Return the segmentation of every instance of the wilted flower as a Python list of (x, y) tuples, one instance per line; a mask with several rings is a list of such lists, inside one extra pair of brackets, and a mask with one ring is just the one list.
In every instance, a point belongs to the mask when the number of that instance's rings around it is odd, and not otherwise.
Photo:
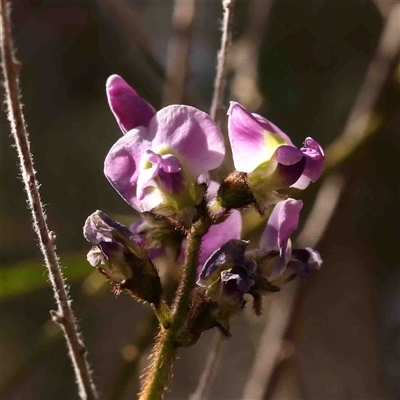
[(156, 269), (143, 249), (135, 240), (131, 231), (123, 225), (114, 221), (101, 211), (97, 211), (87, 218), (84, 228), (84, 236), (93, 246), (87, 257), (90, 264), (99, 268), (101, 272), (105, 275), (120, 288), (128, 290), (132, 295), (140, 300), (147, 301), (154, 304), (160, 303), (161, 299), (162, 291), (160, 279)]
[(127, 132), (111, 149), (105, 160), (105, 175), (116, 190), (132, 207), (141, 212), (149, 211), (162, 215), (175, 215), (183, 222), (190, 223), (195, 212), (194, 208), (202, 199), (205, 189), (199, 182), (207, 172), (218, 167), (224, 158), (225, 150), (223, 137), (219, 129), (207, 114), (193, 107), (181, 105), (172, 105), (164, 108), (151, 116), (153, 110), (119, 77), (113, 75), (106, 84), (111, 107), (122, 129)]
[(237, 171), (247, 174), (247, 184), (257, 203), (258, 207), (262, 212), (270, 204), (274, 204), (283, 199), (274, 191), (290, 187), (305, 189), (310, 182), (315, 182), (322, 173), (324, 158), (323, 150), (315, 140), (307, 137), (301, 149), (297, 149), (286, 134), (268, 120), (256, 114), (252, 114), (238, 103), (232, 101), (228, 113), (229, 117), (228, 126), (229, 137), (232, 149), (234, 165)]
[(244, 306), (244, 294), (248, 292), (255, 283), (256, 264), (253, 260), (245, 261), (245, 253), (248, 241), (234, 239), (229, 241), (216, 250), (206, 261), (200, 273), (197, 283), (200, 286), (207, 288), (207, 295), (219, 304), (219, 312), (230, 316), (232, 313), (240, 311)]

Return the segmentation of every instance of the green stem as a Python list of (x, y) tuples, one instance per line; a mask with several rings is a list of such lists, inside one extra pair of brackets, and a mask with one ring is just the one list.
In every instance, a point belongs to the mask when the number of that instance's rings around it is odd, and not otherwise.
[(198, 256), (202, 237), (207, 231), (207, 227), (202, 218), (194, 224), (189, 233), (182, 278), (181, 278), (174, 304), (173, 311), (173, 318), (171, 326), (167, 329), (162, 329), (152, 355), (152, 361), (145, 378), (139, 400), (158, 400), (163, 397), (163, 393), (166, 387), (171, 368), (174, 360), (177, 349), (177, 338), (187, 316), (192, 291), (196, 281), (198, 260)]

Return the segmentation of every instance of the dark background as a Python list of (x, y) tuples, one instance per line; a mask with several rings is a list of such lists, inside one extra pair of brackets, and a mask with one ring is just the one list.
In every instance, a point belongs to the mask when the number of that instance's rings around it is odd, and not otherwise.
[[(81, 326), (99, 390), (107, 397), (125, 359), (135, 351), (131, 344), (148, 316), (148, 306), (137, 304), (126, 296), (116, 298), (86, 263), (87, 243), (82, 236), (82, 227), (86, 217), (98, 208), (124, 221), (132, 220), (135, 214), (110, 186), (102, 172), (105, 155), (121, 133), (107, 105), (104, 87), (108, 76), (116, 72), (123, 77), (157, 108), (161, 107), (167, 47), (173, 31), (171, 21), (173, 1), (13, 1), (14, 37), (22, 65), (21, 84), (33, 154), (50, 227), (57, 233), (58, 249)], [(267, 397), (277, 399), (386, 399), (399, 397), (400, 318), (399, 271), (399, 114), (398, 110), (399, 74), (398, 68), (380, 96), (377, 114), (382, 122), (374, 134), (336, 170), (345, 178), (345, 190), (326, 234), (318, 247), (325, 265), (303, 285), (295, 309), (296, 323), (292, 326), (290, 336), (294, 343), (294, 354), (282, 364)], [(270, 119), (280, 127), (300, 146), (305, 137), (312, 136), (326, 147), (341, 133), (379, 39), (386, 13), (392, 1), (274, 1), (267, 19), (262, 19), (269, 5), (266, 1), (237, 2), (228, 99), (235, 99)], [(72, 370), (57, 328), (48, 318), (54, 302), (33, 231), (6, 118), (1, 113), (1, 186), (0, 190), (1, 280), (0, 388), (3, 399), (71, 399), (77, 397)], [(184, 101), (206, 111), (211, 101), (216, 55), (220, 39), (221, 6), (219, 1), (198, 1), (188, 68), (189, 77)], [(211, 389), (211, 399), (240, 399), (266, 318), (258, 319), (248, 310), (232, 323), (233, 338), (224, 346), (221, 364)], [(181, 350), (175, 366), (169, 399), (186, 398), (194, 389), (203, 368), (212, 333), (206, 333), (194, 347)], [(133, 399), (138, 390), (137, 374), (131, 378), (126, 396)], [(308, 211), (319, 186), (315, 184), (307, 192)], [(256, 51), (255, 74), (251, 69), (251, 50)], [(144, 356), (138, 370), (147, 363)]]

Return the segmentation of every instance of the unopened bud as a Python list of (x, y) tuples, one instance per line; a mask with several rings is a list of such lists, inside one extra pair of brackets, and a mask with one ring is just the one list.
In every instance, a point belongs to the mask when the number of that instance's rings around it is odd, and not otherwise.
[(116, 284), (116, 291), (123, 289), (128, 291), (132, 296), (139, 300), (148, 302), (157, 306), (162, 303), (162, 288), (160, 279), (157, 270), (140, 244), (135, 241), (133, 234), (130, 230), (123, 225), (114, 221), (101, 211), (97, 211), (87, 218), (84, 228), (84, 237), (95, 246), (92, 249), (88, 254), (88, 260), (92, 266), (97, 266), (99, 270), (110, 280)]

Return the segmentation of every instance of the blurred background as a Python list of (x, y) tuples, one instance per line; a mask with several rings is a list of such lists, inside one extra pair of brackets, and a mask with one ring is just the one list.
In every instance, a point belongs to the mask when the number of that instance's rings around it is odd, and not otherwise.
[[(300, 286), (290, 284), (264, 304), (264, 315), (257, 319), (249, 308), (232, 322), (232, 339), (224, 343), (218, 371), (209, 389), (209, 399), (392, 399), (400, 397), (399, 143), (399, 52), (397, 48), (400, 20), (392, 19), (396, 3), (390, 0), (240, 1), (236, 3), (226, 100), (235, 100), (275, 122), (299, 147), (306, 136), (314, 137), (328, 150), (326, 177), (303, 193), (292, 193), (305, 201), (299, 240), (315, 241), (324, 261), (323, 268)], [(113, 72), (122, 76), (147, 100), (157, 108), (180, 101), (207, 111), (211, 101), (222, 14), (220, 1), (114, 1), (21, 0), (13, 2), (14, 38), (22, 64), (21, 84), (35, 165), (50, 228), (57, 233), (57, 245), (98, 387), (105, 399), (135, 398), (139, 388), (139, 376), (146, 363), (155, 329), (148, 305), (138, 304), (126, 295), (117, 298), (85, 260), (89, 246), (81, 234), (86, 217), (98, 208), (127, 224), (136, 218), (135, 213), (110, 186), (102, 172), (105, 155), (121, 134), (105, 97), (105, 81)], [(5, 114), (1, 112), (1, 186), (0, 190), (1, 266), (0, 396), (4, 399), (77, 399), (73, 373), (59, 329), (49, 318), (49, 310), (55, 306), (47, 276), (30, 223), (30, 217)], [(184, 399), (195, 391), (214, 332), (206, 332), (195, 346), (180, 350), (166, 399)], [(252, 212), (244, 212), (246, 234), (256, 242), (261, 229)], [(281, 326), (282, 332), (277, 338), (270, 326)], [(233, 168), (228, 155), (223, 171)], [(258, 395), (250, 391), (257, 385), (261, 388)], [(310, 209), (314, 216), (305, 224)]]

